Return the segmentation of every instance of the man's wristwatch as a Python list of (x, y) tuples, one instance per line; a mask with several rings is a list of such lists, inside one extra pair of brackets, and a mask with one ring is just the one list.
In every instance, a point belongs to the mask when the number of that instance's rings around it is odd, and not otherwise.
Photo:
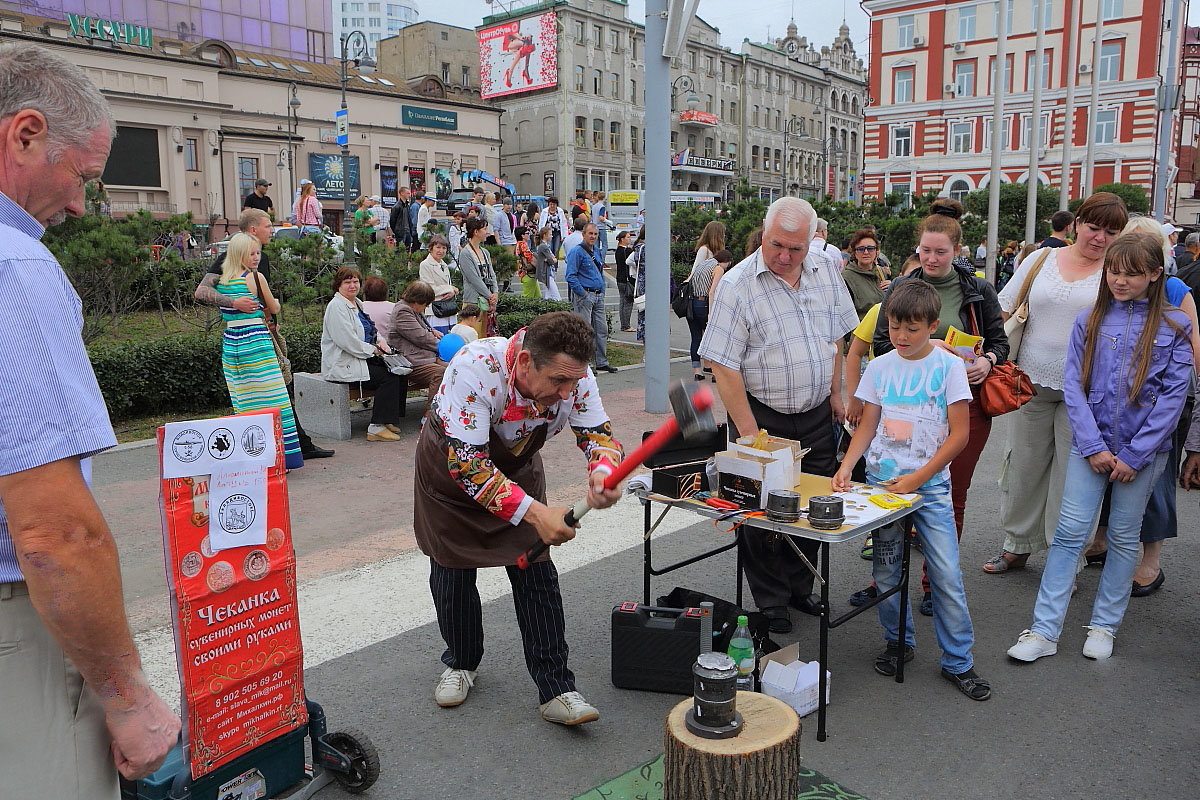
[(995, 354), (991, 352), (986, 352), (988, 353), (984, 353), (984, 357), (988, 359), (991, 363), (993, 367), (997, 366), (998, 360)]

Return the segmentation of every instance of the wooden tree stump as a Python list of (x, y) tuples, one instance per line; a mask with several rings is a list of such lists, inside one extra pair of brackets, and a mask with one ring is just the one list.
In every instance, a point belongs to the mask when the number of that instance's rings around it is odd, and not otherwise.
[(673, 708), (666, 719), (664, 738), (664, 779), (663, 800), (795, 800), (799, 789), (801, 723), (793, 708), (778, 699), (758, 693), (739, 691), (737, 695), (737, 709), (744, 719), (743, 729), (738, 736), (726, 739), (707, 739), (696, 736), (686, 729), (684, 714), (694, 703), (690, 697)]

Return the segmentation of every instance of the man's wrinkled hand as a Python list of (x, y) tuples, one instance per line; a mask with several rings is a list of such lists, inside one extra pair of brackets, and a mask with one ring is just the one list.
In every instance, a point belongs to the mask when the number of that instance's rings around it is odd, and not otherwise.
[(106, 724), (112, 738), (111, 751), (115, 766), (122, 776), (130, 780), (142, 778), (161, 766), (169, 749), (177, 742), (181, 727), (181, 721), (159, 697), (147, 688), (145, 699), (128, 708), (111, 710), (106, 713)]
[(611, 507), (620, 499), (622, 492), (620, 488), (604, 489), (604, 481), (608, 474), (603, 471), (592, 472), (589, 478), (589, 486), (586, 501), (591, 508), (600, 509)]

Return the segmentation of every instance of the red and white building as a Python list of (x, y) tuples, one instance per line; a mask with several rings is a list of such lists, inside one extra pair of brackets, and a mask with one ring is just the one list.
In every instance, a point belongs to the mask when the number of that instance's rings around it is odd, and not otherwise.
[[(1029, 165), (1029, 136), (1036, 76), (1035, 13), (1044, 13), (1039, 182), (1056, 187), (1061, 186), (1067, 84), (1074, 80), (1074, 130), (1071, 145), (1071, 197), (1081, 196), (1088, 137), (1095, 136), (1092, 186), (1115, 181), (1140, 184), (1151, 194), (1156, 170), (1156, 98), (1163, 81), (1168, 3), (1187, 0), (1011, 0), (1002, 79), (1006, 93), (1001, 124), (1003, 140), (1001, 167), (1004, 181), (1026, 182)], [(880, 197), (895, 190), (910, 196), (930, 191), (958, 198), (989, 183), (999, 4), (993, 0), (863, 0), (869, 16), (871, 37), (868, 92), (877, 101), (866, 108), (864, 197)], [(1093, 80), (1100, 81), (1095, 119), (1088, 123)], [(1099, 59), (1093, 55), (1098, 16), (1103, 13)], [(1072, 4), (1081, 2), (1080, 26), (1071, 32)], [(1076, 36), (1076, 64), (1068, 64), (1068, 36)]]

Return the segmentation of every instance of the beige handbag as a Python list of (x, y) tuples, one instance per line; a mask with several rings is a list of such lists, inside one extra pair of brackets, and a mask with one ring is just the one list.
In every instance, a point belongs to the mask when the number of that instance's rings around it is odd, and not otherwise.
[(1052, 248), (1044, 248), (1042, 253), (1027, 274), (1018, 293), (1017, 301), (1014, 311), (1004, 323), (1004, 330), (1009, 346), (1008, 361), (1018, 362), (1018, 356), (1025, 326), (1027, 322), (1029, 313), (1028, 300), (1033, 281), (1039, 273)]

